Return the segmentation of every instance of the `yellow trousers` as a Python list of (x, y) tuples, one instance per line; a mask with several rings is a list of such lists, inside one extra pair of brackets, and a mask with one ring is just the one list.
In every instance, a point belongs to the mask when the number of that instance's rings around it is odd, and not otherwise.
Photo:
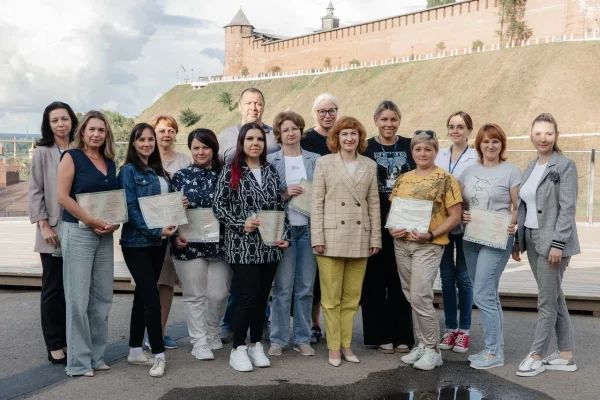
[(351, 346), (354, 315), (358, 311), (361, 292), (367, 264), (367, 258), (345, 258), (317, 256), (321, 291), (321, 304), (324, 312), (327, 346), (330, 350), (337, 350)]

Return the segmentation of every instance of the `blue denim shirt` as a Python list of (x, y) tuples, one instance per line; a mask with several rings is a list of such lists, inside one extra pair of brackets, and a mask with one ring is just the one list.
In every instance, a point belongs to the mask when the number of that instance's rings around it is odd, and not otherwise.
[[(139, 205), (138, 198), (143, 197), (157, 195), (161, 194), (160, 184), (158, 176), (151, 168), (147, 167), (145, 171), (141, 172), (132, 164), (127, 164), (122, 166), (117, 177), (120, 188), (125, 190), (128, 210), (128, 222), (123, 225), (120, 242), (120, 246), (131, 247), (161, 246), (161, 228), (149, 229), (144, 220)], [(171, 191), (171, 184), (169, 181), (169, 191)]]

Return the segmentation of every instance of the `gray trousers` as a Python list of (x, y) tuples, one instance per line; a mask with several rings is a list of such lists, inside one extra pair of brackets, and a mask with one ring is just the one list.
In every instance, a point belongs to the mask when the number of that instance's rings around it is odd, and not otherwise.
[(537, 229), (526, 228), (525, 233), (527, 255), (532, 271), (538, 285), (538, 320), (533, 344), (530, 351), (546, 357), (553, 331), (556, 332), (558, 351), (572, 351), (575, 347), (574, 334), (564, 294), (561, 286), (564, 273), (571, 257), (562, 258), (561, 264), (556, 267), (550, 266), (548, 262), (548, 255), (538, 254), (535, 244), (539, 242), (539, 234)]
[(81, 375), (104, 364), (104, 353), (107, 345), (108, 335), (108, 315), (112, 305), (114, 270), (114, 260), (113, 233), (99, 237), (91, 228), (79, 228), (78, 224), (64, 222), (62, 226), (61, 241), (63, 252), (63, 274), (66, 308), (66, 321), (68, 353), (67, 360), (67, 374), (72, 376)]

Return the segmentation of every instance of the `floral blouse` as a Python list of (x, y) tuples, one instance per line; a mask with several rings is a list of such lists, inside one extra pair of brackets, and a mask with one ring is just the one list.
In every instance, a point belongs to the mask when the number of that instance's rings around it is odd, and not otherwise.
[[(189, 201), (188, 209), (201, 208), (212, 208), (214, 195), (214, 190), (221, 171), (213, 168), (202, 168), (194, 164), (190, 166), (182, 169), (176, 172), (172, 178), (172, 182), (174, 191), (182, 191)], [(224, 225), (221, 224), (219, 243), (209, 243), (189, 242), (185, 248), (181, 249), (171, 246), (171, 253), (174, 258), (180, 260), (190, 260), (198, 258), (219, 259), (224, 259)]]

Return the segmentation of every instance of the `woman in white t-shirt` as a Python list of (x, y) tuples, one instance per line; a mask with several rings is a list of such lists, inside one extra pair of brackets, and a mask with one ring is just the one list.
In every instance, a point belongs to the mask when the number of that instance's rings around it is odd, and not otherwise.
[[(445, 247), (440, 266), (440, 274), (445, 321), (445, 332), (440, 343), (439, 348), (443, 350), (452, 350), (458, 353), (468, 352), (473, 296), (472, 284), (468, 274), (463, 248), (463, 226), (459, 224), (448, 234), (449, 244)], [(457, 111), (450, 115), (447, 122), (448, 137), (452, 143), (448, 148), (440, 149), (435, 161), (435, 165), (450, 172), (457, 180), (465, 169), (477, 162), (477, 154), (476, 150), (468, 146), (468, 140), (473, 130), (473, 123), (470, 115), (462, 111)], [(458, 314), (460, 309), (460, 321)]]
[(310, 345), (311, 339), (311, 312), (313, 296), (313, 288), (317, 267), (316, 259), (311, 247), (309, 210), (302, 210), (289, 204), (294, 197), (301, 195), (306, 181), (312, 182), (316, 161), (320, 155), (301, 149), (300, 143), (305, 125), (304, 119), (295, 112), (287, 111), (277, 115), (273, 123), (273, 134), (283, 149), (267, 156), (267, 161), (276, 167), (281, 183), (281, 188), (286, 205), (292, 233), (291, 238), (292, 246), (284, 251), (283, 257), (279, 264), (274, 280), (269, 355), (280, 356), (290, 341), (290, 311), (293, 311), (293, 349), (304, 355), (310, 356), (316, 354)]
[(488, 242), (464, 240), (463, 247), (469, 275), (473, 284), (473, 293), (474, 301), (480, 311), (483, 326), (485, 350), (469, 357), (473, 369), (488, 369), (504, 365), (503, 315), (498, 290), (500, 278), (511, 254), (514, 238), (513, 236), (517, 217), (517, 195), (522, 176), (520, 169), (506, 160), (505, 154), (508, 141), (503, 130), (497, 124), (486, 124), (479, 131), (474, 145), (478, 154), (479, 162), (466, 168), (459, 179), (466, 209), (463, 213), (463, 223), (468, 224), (471, 220), (471, 213), (475, 208), (508, 215), (508, 238), (504, 249), (495, 247)]

